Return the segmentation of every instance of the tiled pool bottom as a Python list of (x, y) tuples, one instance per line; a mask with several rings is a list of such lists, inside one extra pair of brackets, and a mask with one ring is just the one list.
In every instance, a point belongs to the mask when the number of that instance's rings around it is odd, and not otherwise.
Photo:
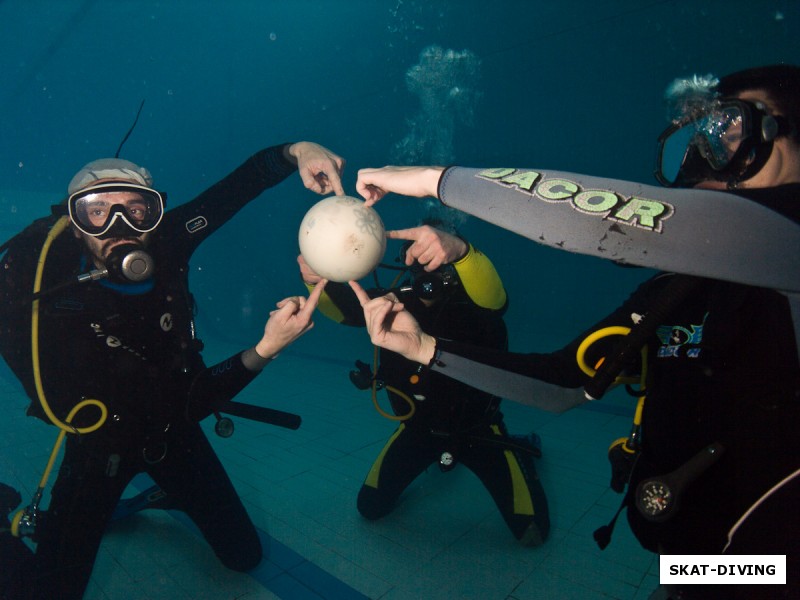
[[(630, 408), (606, 401), (556, 416), (507, 402), (502, 407), (512, 433), (535, 431), (543, 438), (543, 456), (536, 464), (548, 496), (553, 529), (549, 540), (540, 548), (521, 548), (509, 533), (491, 499), (476, 477), (463, 467), (444, 474), (434, 467), (415, 481), (392, 514), (378, 522), (365, 522), (356, 511), (355, 499), (363, 478), (394, 426), (373, 410), (368, 392), (356, 391), (347, 378), (348, 365), (301, 354), (285, 353), (236, 399), (301, 414), (304, 424), (294, 431), (235, 418), (236, 432), (230, 439), (215, 437), (210, 419), (204, 424), (256, 525), (270, 538), (270, 557), (250, 576), (224, 570), (181, 513), (147, 511), (114, 525), (105, 537), (86, 598), (93, 600), (172, 599), (202, 598), (215, 599), (434, 599), (646, 599), (657, 585), (657, 557), (640, 549), (621, 518), (610, 546), (601, 552), (592, 539), (592, 531), (610, 520), (621, 498), (608, 489), (607, 447), (612, 440), (626, 434), (630, 426)], [(25, 499), (33, 492), (55, 436), (54, 430), (22, 416), (25, 401), (12, 385), (1, 390), (8, 416), (0, 432), (0, 479), (22, 488)]]

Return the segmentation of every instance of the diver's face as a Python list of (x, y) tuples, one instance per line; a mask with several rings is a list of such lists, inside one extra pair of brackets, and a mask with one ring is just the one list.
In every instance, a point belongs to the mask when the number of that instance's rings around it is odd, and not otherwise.
[[(787, 183), (800, 182), (800, 147), (786, 136), (779, 136), (774, 140), (772, 153), (763, 168), (751, 178), (739, 183), (737, 187), (744, 188), (758, 188), (771, 187)], [(775, 109), (773, 104), (766, 92), (759, 90), (749, 90), (740, 93), (736, 97), (744, 101), (763, 104), (769, 114), (777, 116), (781, 114)], [(705, 189), (727, 189), (727, 182), (721, 181), (706, 181), (698, 183), (695, 187)]]

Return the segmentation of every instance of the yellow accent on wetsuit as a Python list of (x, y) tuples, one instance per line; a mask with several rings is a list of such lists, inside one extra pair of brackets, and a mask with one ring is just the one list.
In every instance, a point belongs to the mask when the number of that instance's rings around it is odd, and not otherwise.
[[(514, 509), (514, 513), (518, 515), (534, 515), (535, 511), (529, 489), (517, 458), (511, 450), (505, 450), (504, 453), (509, 466), (509, 471), (511, 476), (512, 482)], [(492, 425), (491, 428), (494, 433), (498, 435), (503, 435), (497, 425)]]
[(364, 485), (377, 489), (379, 484), (379, 478), (383, 461), (388, 450), (397, 438), (405, 429), (405, 426), (402, 422), (398, 428), (389, 439), (383, 448), (381, 452), (373, 464), (365, 480)]
[(487, 256), (468, 243), (468, 252), (463, 258), (453, 264), (457, 272), (465, 291), (473, 302), (480, 307), (495, 310), (502, 308), (506, 304), (507, 295), (499, 275), (494, 266)]
[[(324, 289), (319, 299), (317, 308), (323, 315), (337, 323), (342, 323), (345, 318), (342, 312), (332, 300)], [(305, 287), (309, 293), (314, 289), (314, 285), (304, 282)]]

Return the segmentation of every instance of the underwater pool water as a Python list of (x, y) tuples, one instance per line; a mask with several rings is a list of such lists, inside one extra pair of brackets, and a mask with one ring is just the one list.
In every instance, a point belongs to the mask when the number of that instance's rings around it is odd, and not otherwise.
[[(4, 83), (0, 92), (0, 236), (4, 241), (64, 198), (71, 175), (90, 159), (114, 155), (144, 100), (142, 113), (120, 155), (148, 167), (173, 206), (189, 200), (265, 146), (306, 139), (321, 143), (346, 157), (345, 189), (354, 196), (357, 169), (395, 163), (547, 168), (653, 183), (654, 140), (667, 123), (661, 96), (672, 79), (797, 59), (800, 6), (796, 1), (548, 1), (298, 0), (292, 1), (0, 0), (0, 65)], [(242, 395), (240, 399), (300, 414), (304, 423), (296, 432), (238, 419), (233, 438), (211, 438), (256, 523), (273, 541), (271, 560), (251, 576), (227, 573), (179, 514), (145, 513), (113, 527), (106, 536), (86, 598), (481, 598), (600, 598), (643, 599), (658, 585), (657, 557), (641, 550), (622, 519), (607, 550), (597, 549), (591, 533), (614, 515), (620, 498), (608, 488), (607, 444), (628, 432), (633, 402), (622, 395), (557, 416), (508, 402), (503, 407), (510, 430), (541, 435), (544, 455), (536, 464), (549, 499), (554, 531), (542, 548), (520, 548), (508, 533), (488, 494), (469, 471), (431, 469), (418, 479), (389, 518), (367, 523), (356, 512), (355, 497), (370, 465), (395, 426), (374, 412), (368, 394), (352, 387), (347, 375), (356, 359), (370, 361), (372, 349), (364, 331), (336, 326), (319, 316), (315, 329), (287, 350)], [(255, 341), (275, 300), (304, 291), (296, 270), (297, 230), (303, 215), (317, 199), (294, 176), (252, 203), (196, 252), (191, 277), (207, 364)], [(509, 292), (508, 322), (513, 350), (555, 350), (623, 300), (650, 272), (549, 249), (476, 219), (452, 212), (443, 214), (492, 259)], [(55, 436), (53, 429), (23, 415), (27, 400), (6, 365), (0, 365), (0, 398), (6, 417), (0, 425), (0, 480), (21, 488), (26, 499), (33, 493)], [(387, 229), (411, 227), (434, 210), (430, 203), (389, 198), (377, 206)], [(393, 261), (400, 243), (390, 242), (385, 260)]]

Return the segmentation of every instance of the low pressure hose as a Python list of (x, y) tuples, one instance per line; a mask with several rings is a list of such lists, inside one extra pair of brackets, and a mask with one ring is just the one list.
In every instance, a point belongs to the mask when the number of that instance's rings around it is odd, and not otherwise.
[[(62, 422), (52, 411), (46, 399), (42, 381), (39, 354), (39, 305), (40, 301), (37, 297), (32, 304), (31, 344), (33, 373), (35, 386), (40, 404), (50, 421), (64, 432), (81, 434), (93, 432), (101, 427), (106, 421), (108, 412), (106, 406), (97, 399), (86, 399), (75, 405), (67, 417), (66, 421)], [(58, 220), (49, 233), (43, 245), (38, 262), (34, 283), (34, 295), (40, 291), (46, 258), (53, 240), (65, 230), (69, 222), (69, 218), (65, 216)], [(94, 405), (100, 410), (101, 414), (97, 422), (90, 426), (83, 428), (77, 428), (69, 423), (80, 410), (89, 405)]]
[[(66, 229), (70, 219), (65, 216), (58, 220), (49, 232), (41, 250), (37, 266), (34, 283), (34, 299), (32, 305), (31, 337), (32, 359), (32, 368), (37, 395), (41, 406), (50, 421), (61, 430), (52, 450), (38, 487), (29, 506), (17, 512), (11, 520), (11, 532), (13, 536), (33, 535), (39, 516), (39, 504), (59, 451), (67, 433), (80, 434), (89, 433), (98, 429), (105, 423), (108, 413), (106, 406), (97, 399), (85, 399), (72, 408), (63, 422), (55, 415), (47, 402), (42, 382), (39, 355), (39, 296), (47, 254), (54, 239)], [(93, 425), (83, 428), (76, 427), (70, 424), (79, 411), (90, 405), (96, 406), (100, 411), (100, 418)]]

